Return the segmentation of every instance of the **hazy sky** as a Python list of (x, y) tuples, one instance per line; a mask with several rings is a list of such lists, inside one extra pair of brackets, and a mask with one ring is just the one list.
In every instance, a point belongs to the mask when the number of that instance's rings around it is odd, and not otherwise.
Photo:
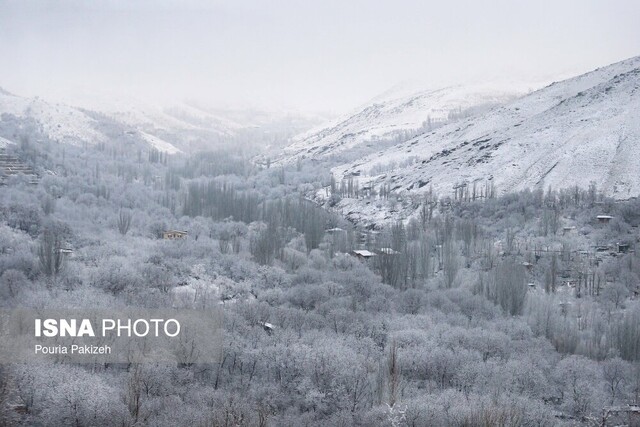
[(142, 0), (102, 1), (0, 0), (0, 86), (17, 94), (71, 99), (80, 93), (127, 94), (166, 102), (186, 98), (221, 106), (252, 106), (340, 112), (351, 108), (406, 79), (419, 79), (434, 87), (460, 82), (503, 79), (526, 80), (584, 71), (640, 54), (640, 0), (577, 0), (533, 1), (501, 0), (395, 1), (273, 0), (186, 1)]

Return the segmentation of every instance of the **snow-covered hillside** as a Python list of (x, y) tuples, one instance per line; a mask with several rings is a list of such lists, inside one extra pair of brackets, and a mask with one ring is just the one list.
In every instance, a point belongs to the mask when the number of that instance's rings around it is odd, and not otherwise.
[(5, 91), (0, 91), (0, 114), (8, 113), (21, 118), (26, 117), (32, 118), (40, 124), (43, 130), (51, 139), (66, 143), (78, 145), (85, 142), (92, 144), (106, 141), (106, 137), (95, 129), (95, 120), (77, 109), (61, 104), (52, 104), (38, 98), (24, 98)]
[(152, 102), (146, 102), (133, 97), (116, 97), (92, 93), (81, 96), (76, 96), (70, 103), (81, 106), (87, 109), (100, 112), (113, 119), (139, 129), (147, 131), (157, 130), (162, 132), (173, 131), (208, 131), (219, 135), (228, 136), (233, 135), (236, 130), (241, 129), (242, 125), (185, 103), (174, 104), (170, 107), (165, 107)]
[(270, 110), (270, 111), (247, 108), (216, 108), (193, 101), (187, 102), (172, 102), (166, 101), (166, 105), (138, 98), (134, 96), (115, 95), (98, 91), (92, 91), (62, 98), (64, 103), (103, 113), (113, 119), (146, 132), (158, 131), (160, 133), (180, 131), (191, 132), (202, 132), (223, 137), (235, 137), (250, 129), (258, 128), (271, 130), (276, 129), (299, 133), (319, 124), (327, 119), (317, 115), (288, 111)]
[(15, 144), (11, 141), (2, 137), (0, 137), (0, 149), (5, 148), (10, 145), (11, 145)]
[[(332, 170), (336, 177), (354, 176), (361, 185), (386, 183), (398, 193), (417, 194), (431, 188), (441, 196), (453, 196), (454, 186), (492, 183), (499, 194), (529, 188), (565, 188), (577, 185), (586, 189), (593, 181), (600, 190), (615, 198), (624, 199), (640, 196), (640, 57), (636, 57), (551, 85), (491, 111), (443, 127)], [(345, 200), (342, 207), (351, 202)]]
[(170, 154), (174, 154), (183, 152), (170, 143), (159, 138), (153, 135), (141, 131), (139, 134), (148, 144), (156, 149), (161, 152)]
[(50, 139), (63, 143), (77, 145), (116, 142), (122, 140), (129, 144), (133, 142), (149, 146), (169, 154), (217, 148), (222, 145), (248, 141), (260, 145), (272, 144), (281, 147), (289, 142), (292, 136), (320, 123), (321, 117), (279, 111), (273, 112), (246, 110), (217, 110), (186, 103), (179, 103), (166, 107), (129, 98), (112, 98), (98, 95), (81, 97), (70, 103), (50, 102), (37, 97), (33, 98), (21, 97), (0, 89), (0, 114), (6, 113), (22, 118), (33, 119)]
[(295, 138), (294, 143), (285, 149), (285, 154), (278, 162), (291, 163), (300, 158), (332, 158), (338, 161), (368, 154), (414, 134), (434, 129), (447, 123), (484, 110), (491, 106), (501, 105), (540, 86), (519, 84), (483, 84), (451, 87), (434, 90), (417, 90), (404, 87), (395, 88), (375, 98), (369, 103), (353, 112)]
[(76, 145), (106, 143), (113, 140), (114, 133), (119, 133), (128, 140), (135, 139), (159, 150), (171, 154), (181, 151), (168, 142), (147, 133), (137, 132), (135, 128), (123, 121), (115, 121), (107, 126), (100, 118), (101, 116), (86, 110), (59, 103), (49, 102), (38, 97), (32, 98), (21, 97), (2, 90), (0, 94), (0, 114), (10, 114), (20, 118), (26, 118), (33, 119), (50, 139), (62, 143)]

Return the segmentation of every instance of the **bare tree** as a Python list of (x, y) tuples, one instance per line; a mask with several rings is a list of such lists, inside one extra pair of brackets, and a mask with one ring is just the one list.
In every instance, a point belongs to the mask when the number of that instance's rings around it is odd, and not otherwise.
[(47, 276), (56, 276), (61, 270), (63, 266), (63, 255), (61, 251), (61, 247), (62, 243), (59, 234), (52, 230), (46, 230), (41, 237), (38, 249), (38, 255), (41, 271)]
[(503, 262), (499, 265), (494, 272), (481, 278), (481, 287), (486, 297), (503, 308), (505, 312), (511, 315), (518, 315), (522, 314), (527, 291), (526, 279), (523, 267), (515, 262), (511, 260)]
[(220, 253), (225, 254), (229, 253), (230, 245), (230, 237), (228, 234), (223, 232), (220, 237), (218, 243), (219, 243), (219, 247)]
[(119, 231), (123, 236), (126, 235), (130, 228), (133, 216), (130, 210), (121, 209), (119, 213), (117, 225)]
[(460, 265), (457, 247), (448, 239), (442, 246), (442, 267), (445, 287), (449, 288), (453, 287)]
[(388, 403), (390, 407), (393, 407), (397, 401), (400, 387), (400, 370), (398, 364), (398, 349), (396, 341), (394, 339), (390, 345), (386, 369), (387, 367), (387, 373), (388, 381), (387, 379), (388, 391)]
[(610, 404), (613, 405), (618, 397), (623, 393), (622, 389), (630, 374), (630, 370), (628, 364), (618, 357), (605, 361), (602, 366), (604, 379), (606, 383), (606, 388), (610, 398)]

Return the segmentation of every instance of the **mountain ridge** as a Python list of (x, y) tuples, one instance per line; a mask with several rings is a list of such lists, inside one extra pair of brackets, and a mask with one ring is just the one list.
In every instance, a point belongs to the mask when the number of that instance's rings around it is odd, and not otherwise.
[(414, 91), (390, 90), (380, 95), (349, 113), (295, 137), (292, 144), (287, 147), (278, 162), (282, 164), (292, 163), (298, 160), (313, 157), (317, 159), (328, 158), (348, 159), (373, 152), (380, 146), (387, 146), (409, 138), (415, 134), (434, 129), (447, 123), (507, 102), (528, 92), (530, 84), (486, 84), (458, 85), (434, 89), (425, 89)]
[[(385, 185), (399, 193), (419, 195), (431, 189), (441, 196), (453, 196), (459, 187), (491, 184), (501, 193), (540, 188), (567, 188), (575, 186), (586, 188), (593, 183), (606, 195), (618, 199), (627, 199), (640, 196), (640, 57), (634, 57), (548, 86), (484, 113), (417, 136), (409, 140), (332, 169), (334, 177), (356, 177), (362, 186), (373, 187)], [(343, 201), (341, 207), (355, 208), (351, 202)]]

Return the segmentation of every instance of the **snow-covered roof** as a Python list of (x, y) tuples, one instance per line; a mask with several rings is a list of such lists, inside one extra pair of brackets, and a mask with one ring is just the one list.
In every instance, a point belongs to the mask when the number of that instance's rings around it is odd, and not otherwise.
[(391, 248), (385, 247), (386, 248), (381, 248), (376, 251), (379, 253), (389, 255), (396, 255), (401, 253)]
[(367, 250), (355, 250), (352, 252), (356, 255), (364, 257), (371, 257), (375, 256), (375, 254)]
[(344, 229), (337, 227), (334, 228), (328, 229), (325, 231), (328, 233), (334, 233), (346, 231)]

